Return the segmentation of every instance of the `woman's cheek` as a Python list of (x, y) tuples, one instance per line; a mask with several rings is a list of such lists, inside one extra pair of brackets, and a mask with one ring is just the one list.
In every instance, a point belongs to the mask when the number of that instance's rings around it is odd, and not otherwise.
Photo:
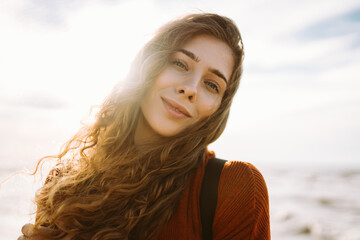
[(211, 115), (217, 111), (220, 105), (221, 101), (221, 99), (219, 98), (208, 98), (207, 100), (202, 103), (200, 107), (202, 108), (201, 112), (201, 116), (203, 117), (207, 117)]

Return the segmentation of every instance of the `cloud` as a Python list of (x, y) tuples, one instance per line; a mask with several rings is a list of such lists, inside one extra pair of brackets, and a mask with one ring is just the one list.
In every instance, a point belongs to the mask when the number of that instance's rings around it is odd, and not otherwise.
[(273, 73), (277, 74), (280, 73), (284, 74), (291, 73), (310, 74), (319, 73), (348, 65), (350, 64), (359, 58), (359, 51), (350, 51), (347, 47), (355, 42), (358, 37), (350, 35), (340, 36), (309, 40), (299, 39), (295, 39), (291, 41), (277, 41), (265, 43), (261, 43), (261, 40), (257, 40), (249, 41), (247, 45), (246, 44), (245, 70), (251, 73), (264, 73), (269, 74)]
[(50, 0), (52, 1), (44, 0), (28, 0), (13, 6), (19, 17), (20, 17), (28, 21), (32, 21), (44, 25), (49, 25), (52, 27), (61, 26), (66, 24), (67, 16), (73, 12), (76, 11), (85, 6), (91, 5), (95, 3), (110, 4), (114, 4), (119, 2), (123, 0)]
[(54, 110), (66, 108), (67, 104), (62, 100), (53, 96), (42, 93), (34, 94), (36, 93), (30, 93), (23, 96), (15, 98), (14, 97), (10, 98), (2, 99), (1, 101), (6, 105), (12, 107), (20, 107), (44, 109)]
[[(292, 0), (291, 3), (284, 3), (283, 7), (288, 10), (284, 13), (275, 8), (263, 15), (270, 20), (264, 25), (271, 26), (267, 29), (255, 22), (256, 29), (260, 29), (259, 33), (245, 32), (245, 67), (244, 74), (252, 84), (259, 86), (266, 86), (273, 85), (277, 87), (304, 87), (310, 89), (316, 87), (320, 88), (335, 87), (341, 89), (351, 89), (351, 87), (359, 87), (357, 77), (359, 72), (356, 63), (360, 57), (360, 11), (359, 4), (352, 1), (345, 1), (343, 5), (335, 2), (322, 2), (316, 1), (312, 2), (306, 1), (303, 4)], [(275, 5), (280, 6), (281, 0), (277, 0)], [(253, 9), (251, 13), (260, 14)]]
[(310, 25), (299, 31), (295, 36), (300, 37), (306, 40), (311, 40), (316, 39), (337, 37), (340, 36), (349, 35), (356, 36), (356, 41), (353, 42), (355, 43), (348, 46), (351, 47), (359, 47), (360, 41), (360, 8), (349, 11), (344, 14), (339, 15), (330, 17), (314, 23)]

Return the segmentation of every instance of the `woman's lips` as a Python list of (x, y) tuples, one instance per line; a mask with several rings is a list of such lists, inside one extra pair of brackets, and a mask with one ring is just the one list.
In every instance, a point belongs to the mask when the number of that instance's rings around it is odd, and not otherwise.
[(170, 99), (166, 98), (161, 98), (166, 108), (170, 114), (172, 116), (176, 118), (183, 118), (187, 117), (191, 118), (192, 117), (188, 110), (184, 107), (176, 102)]

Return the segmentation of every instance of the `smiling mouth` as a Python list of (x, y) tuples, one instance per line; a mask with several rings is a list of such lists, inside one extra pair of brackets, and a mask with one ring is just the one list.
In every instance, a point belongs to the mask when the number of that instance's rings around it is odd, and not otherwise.
[(166, 107), (166, 108), (173, 117), (178, 118), (182, 118), (186, 117), (190, 118), (192, 117), (190, 113), (182, 106), (176, 103), (176, 102), (169, 99), (163, 98), (161, 98), (163, 102)]

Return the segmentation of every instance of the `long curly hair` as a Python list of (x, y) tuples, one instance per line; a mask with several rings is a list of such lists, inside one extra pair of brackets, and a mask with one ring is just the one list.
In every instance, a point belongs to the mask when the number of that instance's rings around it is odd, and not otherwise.
[[(155, 237), (158, 229), (170, 219), (193, 172), (203, 162), (207, 146), (218, 138), (224, 130), (229, 114), (231, 102), (239, 84), (242, 71), (243, 47), (241, 36), (235, 24), (228, 18), (216, 14), (203, 13), (189, 15), (171, 22), (161, 27), (135, 58), (126, 80), (126, 86), (122, 83), (117, 84), (101, 106), (94, 122), (86, 125), (64, 145), (59, 155), (54, 157), (58, 163), (50, 172), (43, 186), (37, 191), (35, 199), (37, 210), (35, 230), (40, 226), (47, 226), (55, 231), (45, 237), (52, 239), (59, 239), (66, 233), (72, 234), (75, 239), (105, 239), (151, 239)], [(225, 42), (232, 50), (234, 61), (232, 75), (219, 108), (215, 113), (193, 126), (175, 136), (161, 137), (155, 142), (147, 143), (135, 148), (133, 140), (140, 112), (140, 103), (154, 80), (169, 62), (171, 55), (188, 41), (200, 34), (210, 35)], [(45, 157), (38, 162), (35, 172), (39, 169), (42, 161), (51, 157)]]

